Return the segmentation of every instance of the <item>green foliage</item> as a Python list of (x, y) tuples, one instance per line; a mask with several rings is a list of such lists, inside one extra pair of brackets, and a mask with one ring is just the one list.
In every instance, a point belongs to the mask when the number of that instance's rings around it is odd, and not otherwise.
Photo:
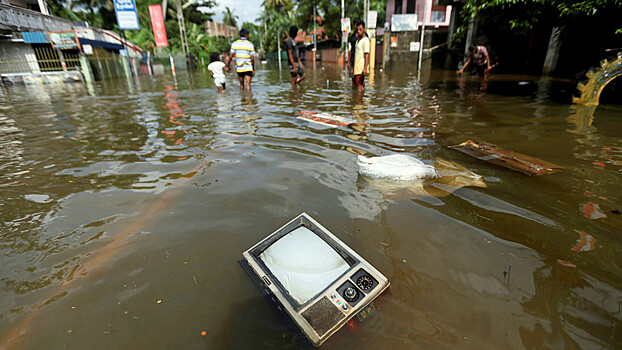
[(264, 0), (262, 4), (263, 8), (270, 8), (278, 11), (283, 9), (290, 10), (294, 7), (291, 0)]
[[(323, 20), (321, 24), (329, 37), (337, 39), (341, 37), (341, 0), (313, 0), (309, 1), (300, 1), (295, 10), (296, 14), (295, 19), (297, 26), (307, 31), (313, 29), (313, 9), (316, 8), (316, 15), (321, 17)], [(356, 18), (364, 20), (364, 0), (345, 0), (345, 16), (352, 20)], [(386, 0), (370, 0), (370, 10), (378, 12), (377, 21), (377, 27), (383, 27), (386, 19)]]
[(204, 25), (207, 20), (211, 20), (215, 13), (209, 10), (217, 5), (216, 1), (210, 0), (195, 0), (192, 4), (183, 10), (184, 16), (187, 22), (196, 24), (200, 25)]
[[(550, 23), (556, 26), (562, 26), (582, 18), (594, 16), (604, 11), (615, 9), (622, 9), (622, 0), (503, 0), (467, 0), (461, 12), (464, 24), (458, 29), (454, 38), (459, 41), (463, 38), (469, 23), (469, 19), (476, 17), (478, 21), (498, 23), (500, 29), (507, 29), (517, 34), (527, 34), (540, 22)], [(615, 32), (622, 32), (622, 27)]]
[[(258, 19), (260, 23), (258, 31), (267, 33), (263, 37), (263, 43), (266, 51), (273, 52), (277, 50), (277, 40), (285, 40), (290, 26), (295, 25), (308, 32), (313, 29), (313, 10), (316, 9), (316, 15), (323, 20), (317, 23), (318, 27), (323, 26), (326, 34), (329, 38), (340, 40), (341, 36), (341, 0), (311, 0), (299, 1), (295, 6), (291, 0), (265, 0), (262, 4), (263, 10)], [(345, 0), (345, 15), (352, 20), (356, 18), (363, 19), (363, 0)], [(378, 12), (377, 26), (383, 27), (386, 15), (386, 0), (370, 0), (370, 9)]]
[(273, 52), (277, 50), (279, 40), (281, 43), (281, 49), (283, 49), (283, 41), (286, 37), (290, 26), (295, 24), (295, 15), (292, 7), (283, 7), (275, 8), (264, 6), (264, 9), (257, 20), (261, 22), (260, 27), (264, 29), (265, 34), (263, 38), (264, 49), (268, 52)]
[(249, 40), (254, 44), (255, 48), (255, 50), (257, 50), (261, 47), (260, 38), (263, 34), (263, 32), (262, 27), (254, 23), (249, 22), (245, 22), (241, 25), (240, 29), (244, 28), (248, 30), (250, 34), (250, 36)]
[[(209, 62), (209, 52), (221, 52), (228, 51), (229, 44), (226, 38), (210, 37), (206, 35), (205, 20), (211, 20), (214, 13), (209, 10), (218, 4), (213, 0), (195, 0), (193, 4), (183, 10), (186, 21), (186, 30), (190, 52), (200, 58), (204, 58), (206, 63)], [(113, 30), (119, 34), (112, 0), (48, 0), (52, 13), (57, 16), (77, 21), (87, 21), (93, 26)], [(147, 50), (155, 51), (155, 41), (152, 30), (148, 5), (161, 4), (161, 0), (135, 0), (138, 12), (138, 16), (141, 30), (125, 31), (128, 40)], [(182, 52), (179, 28), (177, 20), (177, 10), (175, 1), (169, 0), (165, 24), (169, 45), (168, 52)], [(237, 17), (230, 13), (234, 19)]]

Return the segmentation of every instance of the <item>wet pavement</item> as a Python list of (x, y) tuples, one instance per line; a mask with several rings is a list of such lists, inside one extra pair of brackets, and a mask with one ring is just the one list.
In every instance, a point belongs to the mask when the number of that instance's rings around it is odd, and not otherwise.
[[(376, 71), (363, 94), (351, 90), (349, 81), (333, 66), (308, 72), (307, 81), (297, 90), (290, 88), (288, 71), (265, 66), (256, 73), (252, 94), (241, 92), (229, 74), (226, 94), (218, 95), (209, 74), (201, 71), (173, 76), (141, 77), (130, 87), (124, 79), (103, 81), (89, 91), (84, 85), (2, 87), (0, 99), (0, 349), (263, 349), (299, 349), (299, 336), (272, 311), (238, 265), (242, 252), (304, 210), (391, 279), (391, 294), (382, 299), (381, 307), (354, 331), (345, 327), (325, 344), (326, 349), (368, 348), (373, 349), (619, 349), (622, 345), (622, 148), (621, 105), (584, 109), (558, 101), (555, 86), (568, 83), (530, 77), (494, 76), (484, 85), (476, 78), (458, 79), (453, 72), (431, 72), (420, 86), (413, 70)], [(441, 196), (390, 196), (365, 182), (357, 173), (356, 155), (379, 156), (405, 152), (430, 163), (441, 157), (482, 176), (486, 187), (467, 186)], [(488, 142), (564, 166), (562, 173), (531, 177), (475, 159), (446, 147), (470, 140)], [(360, 128), (330, 128), (295, 118), (304, 109), (352, 117), (368, 126)]]

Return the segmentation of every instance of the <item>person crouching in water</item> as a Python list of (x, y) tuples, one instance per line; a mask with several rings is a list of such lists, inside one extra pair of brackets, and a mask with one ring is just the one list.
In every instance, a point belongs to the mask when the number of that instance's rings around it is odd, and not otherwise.
[(224, 71), (225, 63), (220, 60), (218, 53), (210, 53), (210, 63), (207, 68), (210, 72), (210, 74), (214, 80), (214, 82), (217, 88), (219, 93), (222, 93), (226, 88), (225, 76)]
[(297, 36), (298, 31), (298, 27), (292, 26), (289, 30), (289, 37), (286, 41), (286, 46), (288, 54), (288, 62), (290, 66), (290, 73), (292, 78), (291, 83), (293, 87), (303, 81), (306, 77), (304, 70), (305, 68), (301, 62), (294, 38)]
[(369, 63), (370, 41), (365, 31), (365, 23), (361, 20), (356, 27), (358, 39), (356, 44), (354, 66), (351, 73), (354, 75), (354, 84), (359, 92), (364, 90), (364, 78), (369, 72)]
[(471, 71), (471, 75), (477, 74), (481, 77), (484, 77), (488, 73), (491, 68), (490, 63), (488, 52), (485, 46), (481, 45), (476, 46), (470, 45), (468, 58), (462, 68), (458, 71), (458, 75), (461, 75), (469, 63), (473, 62), (473, 66)]

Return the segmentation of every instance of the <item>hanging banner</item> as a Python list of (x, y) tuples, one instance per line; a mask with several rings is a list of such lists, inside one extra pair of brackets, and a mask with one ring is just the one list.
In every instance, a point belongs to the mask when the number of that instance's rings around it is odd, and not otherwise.
[(140, 29), (136, 7), (134, 0), (114, 0), (114, 5), (117, 21), (118, 26), (120, 30), (138, 30)]
[(79, 40), (75, 32), (76, 31), (63, 31), (59, 32), (48, 32), (49, 39), (51, 44), (53, 48), (59, 50), (63, 50), (80, 49), (80, 45)]
[(155, 41), (157, 47), (168, 47), (168, 43), (163, 16), (161, 5), (150, 5), (149, 9), (151, 20), (152, 27), (154, 35)]
[(350, 27), (350, 18), (342, 18), (341, 21), (341, 31), (344, 32), (350, 32), (351, 28)]
[(367, 28), (370, 29), (375, 29), (377, 25), (377, 11), (368, 11)]

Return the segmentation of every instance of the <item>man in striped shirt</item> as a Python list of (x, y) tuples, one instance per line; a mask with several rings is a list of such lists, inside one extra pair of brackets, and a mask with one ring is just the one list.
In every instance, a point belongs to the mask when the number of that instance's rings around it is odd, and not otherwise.
[(246, 82), (246, 90), (251, 91), (251, 80), (254, 75), (254, 64), (255, 52), (253, 43), (249, 41), (249, 32), (244, 28), (240, 30), (240, 39), (233, 43), (230, 50), (231, 56), (227, 57), (225, 64), (226, 64), (226, 70), (230, 71), (229, 65), (232, 57), (235, 57), (237, 72), (240, 83), (240, 89), (243, 90)]

